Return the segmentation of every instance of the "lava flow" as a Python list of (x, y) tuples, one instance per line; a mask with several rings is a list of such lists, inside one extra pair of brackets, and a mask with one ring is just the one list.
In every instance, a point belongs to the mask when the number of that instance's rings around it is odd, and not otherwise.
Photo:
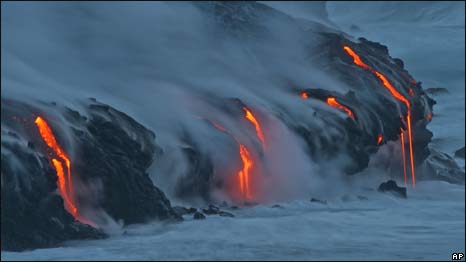
[(303, 92), (300, 93), (301, 98), (306, 99), (308, 99), (308, 94), (307, 93), (303, 91)]
[(64, 200), (66, 209), (77, 219), (78, 211), (76, 205), (73, 200), (73, 189), (70, 170), (71, 166), (71, 162), (65, 153), (58, 144), (54, 135), (50, 127), (47, 123), (42, 117), (38, 116), (35, 120), (35, 123), (39, 130), (41, 136), (44, 141), (65, 164), (67, 171), (65, 176), (64, 168), (62, 162), (55, 158), (52, 158), (52, 163), (54, 166), (57, 174), (58, 180), (58, 186), (60, 193)]
[(239, 152), (242, 163), (242, 168), (238, 171), (237, 175), (238, 181), (238, 186), (242, 197), (247, 200), (252, 200), (251, 187), (251, 182), (250, 171), (253, 167), (255, 165), (250, 152), (245, 145), (242, 144), (231, 134), (221, 125), (215, 122), (210, 121), (215, 128), (230, 135), (239, 145)]
[(407, 109), (407, 113), (406, 120), (407, 124), (409, 145), (410, 153), (410, 162), (411, 168), (412, 182), (413, 188), (415, 185), (415, 178), (413, 150), (412, 142), (411, 121), (411, 107), (410, 103), (407, 98), (406, 98), (396, 90), (384, 75), (369, 66), (362, 61), (358, 54), (357, 54), (348, 46), (343, 46), (344, 51), (353, 58), (353, 62), (360, 67), (373, 73), (382, 83), (397, 100), (402, 101), (406, 105)]
[(241, 191), (243, 195), (246, 199), (252, 199), (251, 194), (249, 185), (250, 185), (249, 171), (253, 166), (253, 161), (251, 157), (251, 155), (247, 148), (242, 144), (239, 144), (240, 148), (240, 154), (243, 164), (243, 169), (238, 172), (238, 176), (240, 184)]
[(246, 119), (252, 123), (255, 127), (256, 133), (258, 138), (261, 142), (263, 146), (264, 148), (265, 146), (265, 142), (264, 135), (261, 128), (259, 123), (256, 119), (255, 117), (250, 110), (245, 107), (243, 107), (243, 111), (244, 109)]
[(380, 145), (382, 143), (383, 139), (383, 138), (382, 134), (379, 134), (377, 138), (377, 145)]
[(403, 162), (404, 180), (405, 185), (407, 185), (407, 181), (406, 164), (405, 149), (404, 134), (403, 129), (401, 129), (400, 136), (401, 146)]
[(351, 117), (354, 121), (354, 115), (352, 111), (347, 107), (341, 104), (333, 97), (328, 97), (326, 101), (326, 103), (332, 107), (334, 107), (342, 110), (346, 112), (349, 117)]

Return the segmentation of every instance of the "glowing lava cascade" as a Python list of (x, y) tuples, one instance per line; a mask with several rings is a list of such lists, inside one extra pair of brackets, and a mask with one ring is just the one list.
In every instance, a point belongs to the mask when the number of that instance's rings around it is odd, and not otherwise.
[(245, 145), (240, 143), (234, 136), (227, 131), (224, 127), (217, 123), (209, 120), (216, 129), (220, 131), (228, 134), (236, 141), (239, 146), (239, 152), (242, 163), (242, 168), (238, 171), (237, 175), (239, 191), (240, 191), (241, 195), (244, 199), (252, 199), (252, 195), (250, 189), (250, 170), (254, 167), (254, 162), (251, 156), (250, 152)]
[(347, 107), (341, 104), (333, 97), (328, 97), (326, 101), (326, 102), (329, 106), (337, 108), (346, 112), (348, 116), (352, 118), (354, 121), (354, 115), (352, 111)]
[(403, 165), (404, 177), (404, 181), (405, 185), (407, 184), (407, 180), (406, 163), (405, 149), (404, 134), (403, 129), (401, 129), (400, 136), (401, 147), (402, 153)]
[(259, 123), (256, 119), (255, 117), (249, 109), (245, 107), (243, 107), (243, 109), (245, 113), (245, 118), (252, 123), (255, 127), (256, 133), (258, 138), (261, 142), (263, 146), (264, 148), (265, 146), (265, 140), (264, 135), (261, 128)]
[[(71, 169), (71, 162), (68, 157), (58, 144), (54, 135), (50, 127), (46, 121), (42, 117), (38, 116), (35, 120), (35, 123), (43, 140), (52, 151), (62, 160), (60, 161), (56, 158), (52, 158), (51, 160), (56, 172), (58, 179), (58, 186), (60, 194), (63, 197), (66, 209), (78, 220), (78, 212), (74, 198), (73, 188), (70, 169)], [(65, 176), (64, 167), (61, 161), (63, 161), (65, 163), (67, 171)]]
[(411, 107), (410, 103), (407, 98), (406, 98), (396, 90), (384, 75), (366, 64), (362, 61), (358, 54), (357, 54), (348, 46), (343, 46), (344, 51), (353, 58), (353, 62), (358, 66), (364, 69), (369, 71), (375, 75), (389, 91), (393, 97), (402, 102), (406, 105), (407, 109), (407, 114), (406, 118), (408, 134), (409, 145), (410, 155), (410, 162), (411, 168), (412, 182), (413, 188), (415, 185), (415, 178), (413, 149), (412, 142), (411, 119)]
[[(251, 153), (249, 149), (234, 136), (225, 128), (221, 125), (215, 122), (210, 121), (214, 127), (218, 130), (228, 134), (236, 141), (239, 146), (239, 153), (242, 163), (242, 168), (237, 172), (238, 186), (241, 196), (246, 200), (250, 200), (253, 198), (251, 182), (252, 180), (252, 171), (254, 167), (254, 161)], [(261, 127), (259, 123), (256, 118), (248, 108), (242, 107), (245, 113), (244, 117), (250, 122), (254, 125), (258, 139), (261, 141), (263, 147), (265, 147), (265, 141), (263, 132)]]

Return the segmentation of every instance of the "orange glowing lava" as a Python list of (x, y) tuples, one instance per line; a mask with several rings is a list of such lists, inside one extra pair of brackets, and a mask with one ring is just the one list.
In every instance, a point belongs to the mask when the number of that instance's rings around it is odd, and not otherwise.
[(250, 176), (249, 178), (250, 171), (253, 166), (253, 161), (251, 155), (249, 151), (243, 144), (239, 144), (240, 148), (240, 154), (243, 165), (242, 169), (238, 172), (239, 183), (241, 192), (243, 195), (245, 199), (250, 199), (252, 198), (250, 188)]
[(409, 110), (408, 109), (407, 118), (406, 116), (408, 135), (409, 145), (410, 153), (411, 175), (412, 173), (412, 184), (414, 188), (415, 186), (415, 177), (414, 164), (413, 149), (412, 142), (412, 138), (411, 119), (411, 114)]
[(380, 145), (382, 143), (383, 139), (383, 138), (382, 134), (379, 134), (377, 138), (377, 145)]
[(261, 128), (259, 123), (254, 116), (250, 110), (249, 110), (245, 107), (243, 107), (244, 112), (245, 110), (245, 115), (246, 119), (250, 121), (255, 127), (256, 132), (257, 136), (261, 142), (264, 147), (265, 147), (265, 142), (264, 135)]
[(405, 149), (404, 134), (403, 129), (401, 129), (400, 137), (401, 145), (402, 155), (403, 167), (404, 175), (404, 179), (405, 187), (407, 184), (407, 180), (406, 163)]
[(71, 163), (65, 152), (61, 148), (58, 144), (54, 135), (51, 129), (45, 120), (39, 116), (35, 119), (35, 123), (39, 130), (40, 135), (44, 141), (66, 165), (67, 172), (65, 176), (65, 174), (62, 162), (53, 157), (52, 162), (54, 166), (57, 174), (58, 180), (58, 185), (60, 193), (64, 200), (66, 209), (77, 219), (77, 209), (75, 204), (73, 200), (73, 188), (71, 178), (70, 167), (71, 169)]
[(409, 100), (397, 91), (383, 74), (377, 71), (369, 66), (363, 62), (359, 56), (348, 46), (343, 46), (344, 51), (353, 58), (354, 63), (359, 66), (371, 72), (378, 78), (382, 81), (382, 83), (396, 99), (402, 102), (406, 105), (407, 109), (407, 114), (406, 118), (408, 133), (408, 138), (410, 153), (410, 163), (411, 167), (412, 183), (413, 187), (415, 187), (415, 177), (413, 151), (412, 141), (411, 118), (411, 106)]
[(308, 99), (308, 94), (305, 92), (301, 92), (300, 97), (304, 99)]
[(237, 139), (222, 126), (214, 121), (210, 121), (216, 129), (217, 129), (228, 134), (238, 143), (239, 147), (239, 152), (242, 163), (242, 168), (238, 171), (237, 175), (238, 181), (238, 185), (241, 196), (246, 200), (251, 200), (252, 198), (250, 182), (251, 178), (250, 176), (251, 170), (254, 164), (252, 157), (250, 152), (245, 145), (241, 144)]
[(331, 106), (342, 110), (346, 112), (348, 116), (350, 116), (353, 120), (354, 118), (354, 116), (352, 111), (347, 107), (341, 104), (333, 97), (328, 97), (326, 103)]
[(371, 70), (371, 68), (360, 59), (359, 55), (358, 55), (348, 46), (343, 46), (343, 49), (353, 58), (353, 62), (357, 65), (367, 70)]

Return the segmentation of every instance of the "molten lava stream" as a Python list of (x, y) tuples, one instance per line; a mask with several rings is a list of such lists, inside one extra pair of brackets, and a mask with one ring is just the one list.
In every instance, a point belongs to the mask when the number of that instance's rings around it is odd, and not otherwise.
[(263, 147), (265, 148), (265, 141), (263, 132), (259, 123), (255, 117), (250, 110), (245, 107), (243, 107), (243, 109), (245, 113), (245, 118), (255, 126), (256, 133), (258, 138), (261, 142)]
[(383, 138), (382, 134), (379, 134), (377, 138), (377, 145), (380, 145), (382, 143), (383, 139)]
[(251, 200), (252, 198), (251, 192), (250, 189), (250, 181), (249, 173), (253, 166), (253, 161), (251, 155), (249, 151), (243, 144), (239, 144), (240, 148), (240, 154), (243, 165), (243, 168), (238, 172), (238, 176), (240, 181), (240, 186), (243, 197), (247, 200)]
[(405, 147), (404, 137), (404, 133), (403, 129), (401, 129), (400, 138), (401, 143), (402, 159), (403, 163), (404, 179), (405, 187), (407, 184), (407, 179), (406, 164)]
[[(78, 211), (74, 199), (73, 187), (71, 177), (71, 162), (65, 153), (58, 144), (54, 135), (51, 129), (47, 123), (42, 117), (38, 116), (35, 120), (35, 123), (43, 140), (53, 151), (61, 160), (60, 162), (57, 158), (52, 158), (52, 164), (53, 164), (57, 174), (59, 191), (64, 200), (65, 204), (65, 208), (78, 220)], [(65, 176), (63, 165), (61, 161), (65, 163), (67, 169), (67, 173)]]
[(254, 165), (254, 161), (253, 160), (250, 152), (246, 146), (242, 144), (231, 134), (221, 125), (215, 122), (210, 121), (216, 129), (220, 131), (228, 134), (236, 141), (239, 146), (239, 152), (242, 163), (242, 167), (237, 173), (237, 187), (238, 185), (240, 195), (243, 200), (251, 200), (252, 198), (251, 185), (251, 181), (252, 177), (250, 176), (250, 172)]
[(397, 91), (383, 74), (377, 71), (366, 64), (362, 61), (358, 54), (357, 54), (348, 46), (343, 46), (344, 51), (353, 58), (353, 62), (360, 67), (373, 73), (382, 83), (384, 87), (386, 87), (393, 97), (402, 102), (406, 105), (407, 109), (407, 114), (406, 118), (408, 133), (408, 140), (410, 152), (410, 162), (411, 168), (412, 184), (415, 188), (415, 178), (414, 161), (414, 157), (412, 141), (411, 116), (411, 106), (409, 100)]
[(328, 97), (326, 101), (326, 103), (332, 107), (333, 107), (337, 108), (346, 112), (346, 114), (354, 120), (354, 115), (352, 111), (347, 107), (341, 104), (333, 97)]

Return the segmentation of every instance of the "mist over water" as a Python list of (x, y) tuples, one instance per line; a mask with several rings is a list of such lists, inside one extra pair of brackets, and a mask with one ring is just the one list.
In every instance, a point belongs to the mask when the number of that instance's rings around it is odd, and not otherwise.
[[(156, 185), (163, 190), (174, 204), (204, 205), (201, 199), (193, 199), (187, 203), (175, 197), (175, 182), (187, 173), (188, 162), (180, 149), (192, 146), (186, 137), (203, 153), (213, 159), (215, 176), (234, 176), (242, 164), (235, 139), (247, 145), (254, 156), (262, 159), (256, 166), (269, 178), (263, 182), (255, 197), (262, 205), (234, 211), (235, 218), (209, 216), (205, 221), (189, 221), (167, 225), (159, 222), (130, 226), (120, 231), (115, 224), (111, 231), (117, 233), (107, 240), (69, 242), (64, 247), (21, 252), (2, 252), (2, 260), (117, 259), (287, 259), (449, 259), (451, 252), (461, 252), (464, 247), (464, 187), (440, 182), (420, 182), (415, 191), (408, 189), (408, 201), (374, 192), (380, 181), (388, 178), (378, 164), (395, 147), (388, 143), (372, 158), (370, 167), (353, 180), (344, 176), (340, 167), (349, 160), (345, 151), (332, 163), (310, 161), (304, 143), (282, 121), (288, 117), (303, 119), (303, 124), (331, 133), (336, 132), (323, 122), (304, 120), (316, 110), (332, 110), (317, 102), (300, 101), (294, 92), (297, 87), (284, 85), (285, 79), (290, 79), (302, 86), (320, 86), (343, 93), (352, 89), (318, 68), (305, 51), (317, 42), (302, 46), (291, 40), (299, 37), (297, 32), (271, 19), (264, 21), (264, 26), (279, 37), (280, 43), (239, 39), (218, 32), (214, 23), (190, 3), (141, 2), (89, 3), (13, 3), (2, 3), (2, 80), (2, 97), (28, 101), (55, 102), (80, 110), (82, 100), (91, 96), (126, 113), (155, 133), (157, 143), (165, 152), (148, 170)], [(450, 93), (435, 95), (434, 118), (428, 127), (434, 134), (432, 146), (450, 154), (464, 145), (465, 123), (464, 3), (324, 2), (265, 2), (265, 4), (301, 20), (304, 28), (309, 21), (319, 22), (330, 28), (387, 45), (391, 56), (402, 58), (407, 69), (425, 87), (445, 87)], [(231, 98), (238, 98), (258, 117), (264, 130), (266, 149), (262, 147), (253, 126), (239, 115), (229, 112)], [(212, 193), (218, 201), (233, 200), (222, 190)], [(329, 200), (328, 205), (308, 204), (311, 197)], [(231, 135), (226, 134), (213, 127), (206, 119), (221, 124)], [(258, 50), (250, 50), (242, 41), (251, 41)], [(253, 54), (259, 50), (264, 55), (257, 57)], [(271, 208), (277, 202), (281, 207)]]

